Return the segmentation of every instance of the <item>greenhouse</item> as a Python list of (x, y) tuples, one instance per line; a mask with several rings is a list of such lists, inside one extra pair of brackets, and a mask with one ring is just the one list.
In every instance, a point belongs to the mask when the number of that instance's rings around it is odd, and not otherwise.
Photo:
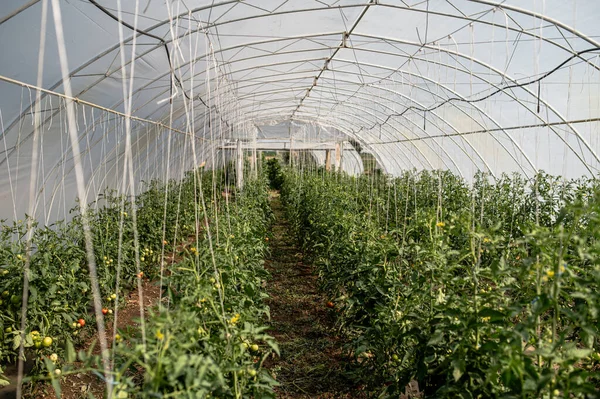
[(0, 4), (0, 397), (33, 398), (545, 398), (600, 398), (600, 49), (600, 3), (595, 0), (9, 0)]

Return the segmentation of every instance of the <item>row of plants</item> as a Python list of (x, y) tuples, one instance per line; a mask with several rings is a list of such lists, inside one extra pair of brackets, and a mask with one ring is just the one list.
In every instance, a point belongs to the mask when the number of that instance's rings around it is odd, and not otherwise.
[(426, 397), (499, 398), (546, 398), (565, 397), (596, 398), (600, 387), (600, 262), (600, 193), (595, 179), (567, 181), (541, 173), (530, 180), (518, 175), (493, 178), (482, 173), (470, 184), (447, 171), (407, 172), (395, 179), (384, 176), (351, 177), (344, 175), (286, 169), (281, 192), (288, 217), (301, 244), (317, 266), (324, 290), (335, 306), (339, 328), (348, 336), (348, 351), (355, 356), (359, 371), (355, 377), (370, 376), (362, 382), (383, 396), (396, 397), (410, 381), (416, 380)]
[[(207, 213), (198, 237), (178, 251), (181, 261), (170, 266), (166, 271), (167, 301), (152, 313), (146, 325), (145, 337), (139, 332), (123, 335), (123, 342), (116, 348), (115, 387), (114, 397), (209, 397), (232, 398), (273, 397), (272, 387), (277, 384), (267, 371), (262, 368), (263, 362), (273, 353), (279, 353), (275, 340), (266, 333), (265, 321), (269, 316), (268, 307), (262, 302), (267, 296), (263, 289), (268, 274), (262, 265), (268, 242), (267, 230), (272, 220), (272, 214), (269, 206), (266, 180), (262, 177), (256, 181), (246, 182), (243, 192), (237, 192), (235, 200), (229, 203), (227, 212)], [(221, 239), (215, 243), (216, 225), (220, 226)], [(143, 370), (143, 381), (138, 380)]]
[[(145, 397), (152, 392), (215, 392), (214, 397), (241, 397), (251, 391), (269, 391), (274, 382), (266, 378), (254, 361), (261, 356), (267, 356), (277, 347), (260, 325), (269, 312), (262, 302), (264, 295), (261, 289), (265, 274), (261, 261), (266, 249), (265, 236), (271, 215), (267, 202), (267, 184), (264, 177), (248, 182), (242, 194), (231, 189), (225, 171), (207, 171), (200, 169), (188, 172), (180, 181), (151, 181), (133, 203), (129, 197), (107, 191), (87, 207), (105, 322), (111, 321), (113, 313), (124, 304), (126, 295), (143, 277), (162, 284), (164, 299), (140, 329), (115, 332), (111, 338), (115, 394), (119, 397)], [(2, 309), (0, 313), (0, 368), (16, 362), (20, 344), (24, 343), (26, 357), (32, 368), (28, 380), (51, 379), (55, 389), (60, 390), (59, 380), (69, 374), (94, 369), (101, 375), (99, 359), (91, 353), (76, 352), (95, 332), (96, 320), (93, 311), (90, 277), (86, 255), (81, 209), (75, 206), (69, 220), (42, 227), (34, 223), (30, 252), (26, 253), (27, 222), (3, 223), (0, 235), (0, 287), (2, 294)], [(25, 331), (20, 331), (24, 268), (27, 256), (29, 263), (29, 284)], [(166, 254), (177, 261), (165, 263)]]

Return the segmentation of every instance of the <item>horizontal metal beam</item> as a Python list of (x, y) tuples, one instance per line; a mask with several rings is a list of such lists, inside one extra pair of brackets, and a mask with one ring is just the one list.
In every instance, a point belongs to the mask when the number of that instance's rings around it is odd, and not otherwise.
[[(252, 142), (242, 142), (242, 150), (259, 150), (263, 151), (276, 150), (311, 151), (316, 150), (335, 150), (335, 142), (304, 142), (292, 140), (264, 140), (258, 139), (255, 144)], [(232, 142), (216, 147), (221, 150), (236, 150), (237, 146), (235, 143)]]

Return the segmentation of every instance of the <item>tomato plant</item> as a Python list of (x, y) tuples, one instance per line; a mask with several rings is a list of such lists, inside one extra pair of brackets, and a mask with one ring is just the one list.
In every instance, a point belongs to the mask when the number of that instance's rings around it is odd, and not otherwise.
[(355, 178), (319, 170), (314, 173), (285, 170), (281, 195), (299, 241), (319, 268), (322, 286), (339, 308), (338, 323), (349, 339), (348, 350), (360, 365), (356, 378), (369, 375), (368, 385), (385, 396), (396, 397), (412, 379), (417, 381), (427, 397), (592, 397), (600, 386), (599, 365), (592, 355), (598, 352), (599, 320), (598, 306), (599, 276), (596, 251), (600, 226), (596, 222), (600, 202), (595, 179), (567, 181), (541, 173), (530, 179), (508, 174), (493, 180), (485, 174), (477, 174), (471, 184), (447, 171), (407, 172), (396, 178), (378, 175)]
[[(143, 331), (134, 328), (114, 334), (115, 397), (145, 397), (177, 392), (210, 393), (214, 396), (248, 395), (269, 396), (275, 382), (261, 366), (263, 361), (278, 349), (275, 341), (265, 333), (264, 321), (268, 316), (263, 287), (267, 275), (262, 263), (267, 246), (264, 240), (272, 215), (268, 202), (267, 183), (264, 176), (247, 181), (243, 193), (228, 186), (229, 176), (223, 171), (206, 171), (200, 169), (186, 173), (182, 180), (163, 182), (156, 180), (145, 183), (145, 189), (135, 199), (107, 190), (87, 206), (102, 306), (102, 315), (111, 315), (113, 306), (121, 306), (126, 293), (134, 288), (140, 278), (158, 281), (158, 275), (164, 276), (162, 288), (166, 299), (157, 309), (151, 309)], [(103, 373), (99, 358), (91, 351), (75, 353), (94, 332), (96, 321), (94, 316), (81, 210), (78, 205), (71, 210), (72, 218), (49, 226), (34, 226), (31, 252), (26, 254), (27, 222), (3, 223), (0, 235), (0, 282), (2, 306), (0, 313), (0, 365), (15, 362), (19, 347), (23, 342), (26, 357), (34, 360), (34, 368), (28, 378), (32, 380), (50, 378), (55, 386), (60, 378), (78, 372), (79, 368)], [(29, 286), (25, 331), (20, 331), (23, 273), (27, 255), (30, 261)], [(132, 366), (147, 371), (142, 382), (132, 374)], [(164, 262), (168, 254), (178, 262)], [(234, 193), (226, 198), (221, 194), (225, 190)]]

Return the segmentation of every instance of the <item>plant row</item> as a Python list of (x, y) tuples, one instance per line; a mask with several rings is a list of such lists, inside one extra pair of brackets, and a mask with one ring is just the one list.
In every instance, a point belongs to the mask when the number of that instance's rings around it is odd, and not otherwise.
[(409, 382), (416, 380), (426, 397), (469, 398), (514, 398), (597, 397), (600, 384), (600, 262), (600, 197), (595, 180), (564, 181), (541, 173), (530, 180), (518, 175), (495, 178), (480, 173), (471, 184), (448, 172), (408, 172), (394, 179), (383, 176), (350, 177), (340, 174), (285, 171), (281, 196), (299, 241), (317, 266), (325, 292), (333, 299), (340, 327), (349, 340), (348, 351), (355, 356), (359, 371), (355, 377), (370, 376), (365, 382), (384, 396), (397, 397)]
[[(33, 367), (29, 380), (50, 379), (55, 389), (60, 390), (60, 379), (83, 370), (97, 370), (97, 374), (113, 379), (114, 397), (147, 397), (151, 395), (173, 395), (180, 391), (197, 398), (211, 391), (215, 397), (243, 397), (252, 392), (270, 392), (274, 382), (260, 371), (260, 359), (269, 355), (277, 347), (261, 326), (269, 311), (262, 303), (262, 286), (266, 273), (262, 267), (262, 259), (266, 250), (265, 235), (271, 216), (267, 201), (266, 180), (261, 177), (247, 183), (243, 194), (230, 189), (225, 172), (199, 170), (188, 172), (181, 181), (150, 181), (135, 200), (107, 191), (87, 208), (105, 323), (112, 322), (113, 315), (125, 302), (126, 294), (143, 278), (161, 285), (161, 303), (135, 328), (114, 332), (110, 337), (112, 373), (104, 376), (96, 349), (77, 354), (75, 348), (83, 348), (95, 334), (92, 291), (80, 207), (71, 210), (71, 219), (48, 226), (34, 226), (30, 252), (26, 251), (27, 223), (20, 221), (3, 225), (0, 242), (2, 309), (0, 313), (1, 335), (0, 365), (4, 367), (16, 361), (23, 335), (27, 360)], [(20, 331), (23, 291), (23, 279), (26, 256), (29, 262), (29, 285), (25, 332)]]

